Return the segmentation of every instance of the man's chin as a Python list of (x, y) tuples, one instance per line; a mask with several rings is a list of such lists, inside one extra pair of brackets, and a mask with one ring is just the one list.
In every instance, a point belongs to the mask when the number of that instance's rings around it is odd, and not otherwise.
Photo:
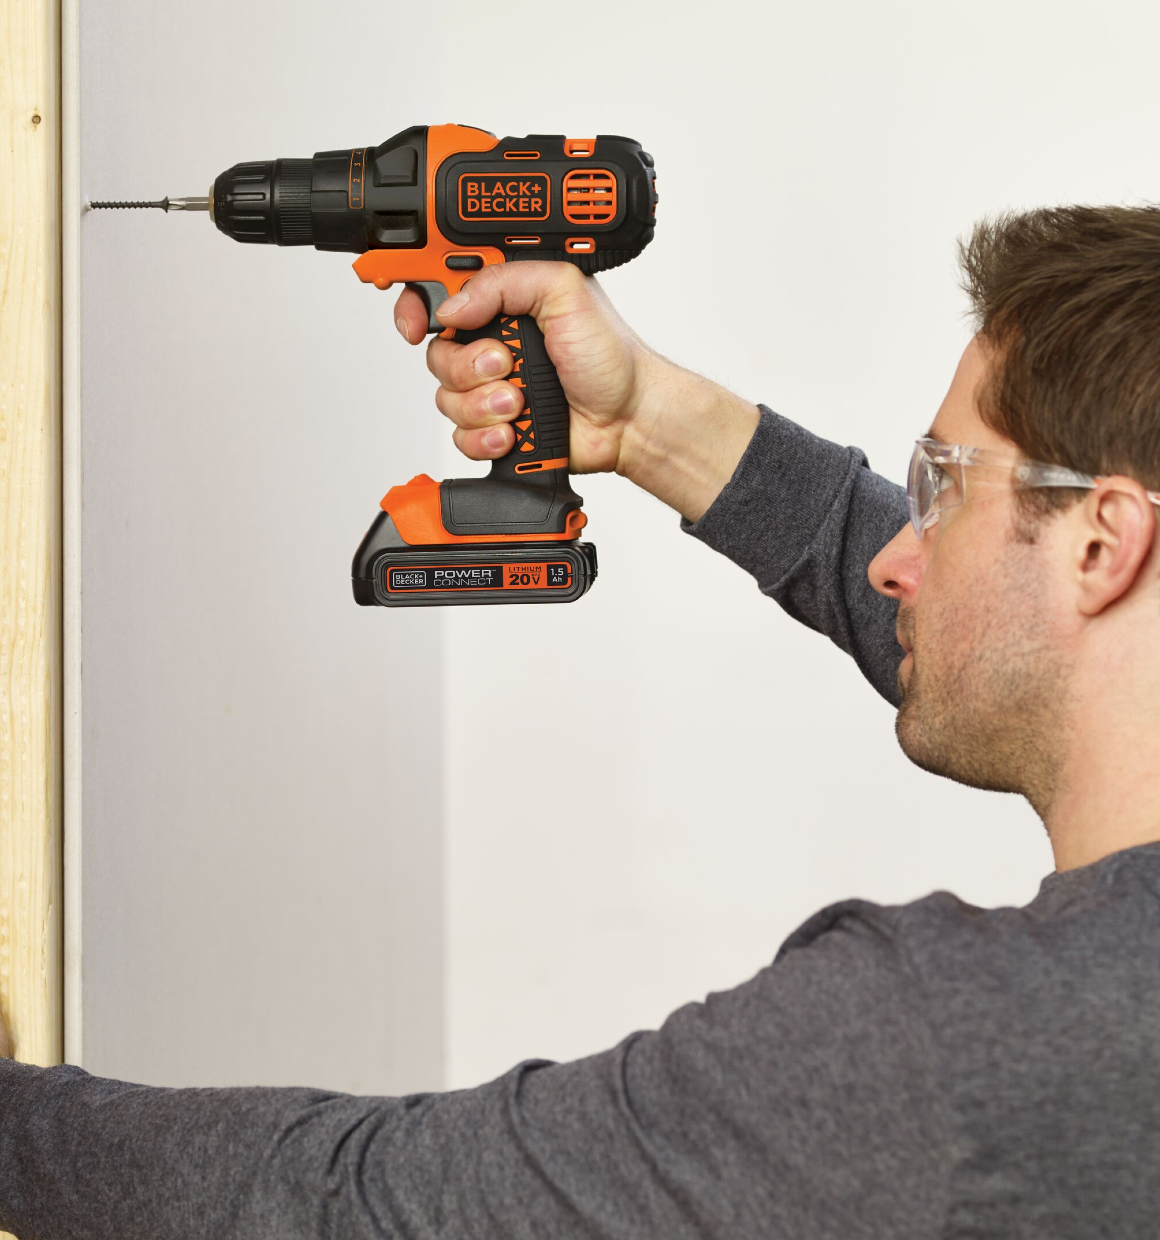
[(899, 667), (897, 679), (900, 702), (896, 717), (895, 730), (900, 747), (909, 760), (927, 772), (965, 782), (961, 774), (956, 771), (952, 756), (954, 719), (933, 717), (923, 700), (922, 683), (914, 665), (913, 655), (908, 653)]
[(923, 752), (926, 747), (923, 743), (923, 730), (918, 715), (918, 704), (915, 696), (908, 691), (908, 686), (900, 670), (898, 677), (900, 704), (896, 715), (895, 726), (896, 735), (900, 746), (906, 756), (912, 761), (924, 767)]
[(922, 770), (960, 782), (969, 783), (950, 761), (944, 746), (939, 743), (937, 735), (932, 735), (932, 729), (920, 720), (916, 697), (906, 695), (904, 690), (902, 703), (897, 713), (895, 730), (900, 747), (907, 758)]
[(994, 760), (998, 751), (992, 737), (980, 738), (962, 717), (944, 717), (925, 709), (914, 674), (905, 688), (899, 676), (902, 699), (896, 717), (895, 729), (900, 748), (910, 761), (924, 771), (981, 790), (1026, 794), (1022, 781)]

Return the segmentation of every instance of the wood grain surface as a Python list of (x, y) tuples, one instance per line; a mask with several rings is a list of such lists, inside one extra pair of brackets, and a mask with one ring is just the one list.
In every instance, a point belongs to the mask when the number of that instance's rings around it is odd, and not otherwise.
[(61, 643), (60, 392), (61, 334), (60, 265), (60, 77), (59, 0), (0, 0), (0, 387), (0, 923), (0, 1011), (9, 1025), (16, 1059), (46, 1065), (59, 1062), (62, 1053), (61, 790)]

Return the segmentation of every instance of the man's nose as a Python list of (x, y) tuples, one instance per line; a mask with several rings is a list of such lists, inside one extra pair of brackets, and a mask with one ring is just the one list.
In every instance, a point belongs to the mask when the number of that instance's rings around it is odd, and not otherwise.
[(908, 603), (912, 602), (918, 591), (923, 569), (922, 544), (908, 522), (875, 557), (869, 566), (868, 574), (871, 585), (879, 593)]

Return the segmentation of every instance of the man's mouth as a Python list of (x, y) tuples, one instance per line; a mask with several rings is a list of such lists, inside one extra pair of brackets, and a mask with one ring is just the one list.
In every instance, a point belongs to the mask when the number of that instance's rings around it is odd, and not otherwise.
[(900, 608), (896, 618), (895, 633), (896, 640), (903, 652), (904, 660), (913, 654), (916, 624), (916, 618), (912, 610)]

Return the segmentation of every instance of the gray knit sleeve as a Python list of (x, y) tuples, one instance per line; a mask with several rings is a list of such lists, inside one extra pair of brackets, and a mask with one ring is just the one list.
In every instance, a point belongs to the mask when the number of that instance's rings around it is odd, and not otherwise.
[(898, 705), (896, 678), (902, 653), (895, 636), (897, 602), (875, 592), (866, 573), (875, 554), (895, 535), (907, 519), (905, 490), (874, 473), (860, 449), (834, 445), (761, 405), (760, 424), (728, 484), (699, 522), (682, 521), (682, 528), (752, 573), (760, 588), (795, 619), (825, 634), (851, 656), (876, 690), (892, 704)]
[(753, 1240), (774, 1236), (880, 1236), (918, 1240), (942, 1233), (948, 1141), (938, 1050), (923, 1015), (923, 996), (890, 912), (862, 902), (846, 902), (816, 915), (787, 942), (776, 961), (742, 986), (679, 1009), (657, 1031), (633, 1034), (614, 1049), (570, 1063), (527, 1062), (478, 1089), (398, 1098), (357, 1097), (307, 1089), (157, 1089), (97, 1078), (71, 1067), (40, 1069), (0, 1062), (0, 1229), (56, 1240), (266, 1240)]

